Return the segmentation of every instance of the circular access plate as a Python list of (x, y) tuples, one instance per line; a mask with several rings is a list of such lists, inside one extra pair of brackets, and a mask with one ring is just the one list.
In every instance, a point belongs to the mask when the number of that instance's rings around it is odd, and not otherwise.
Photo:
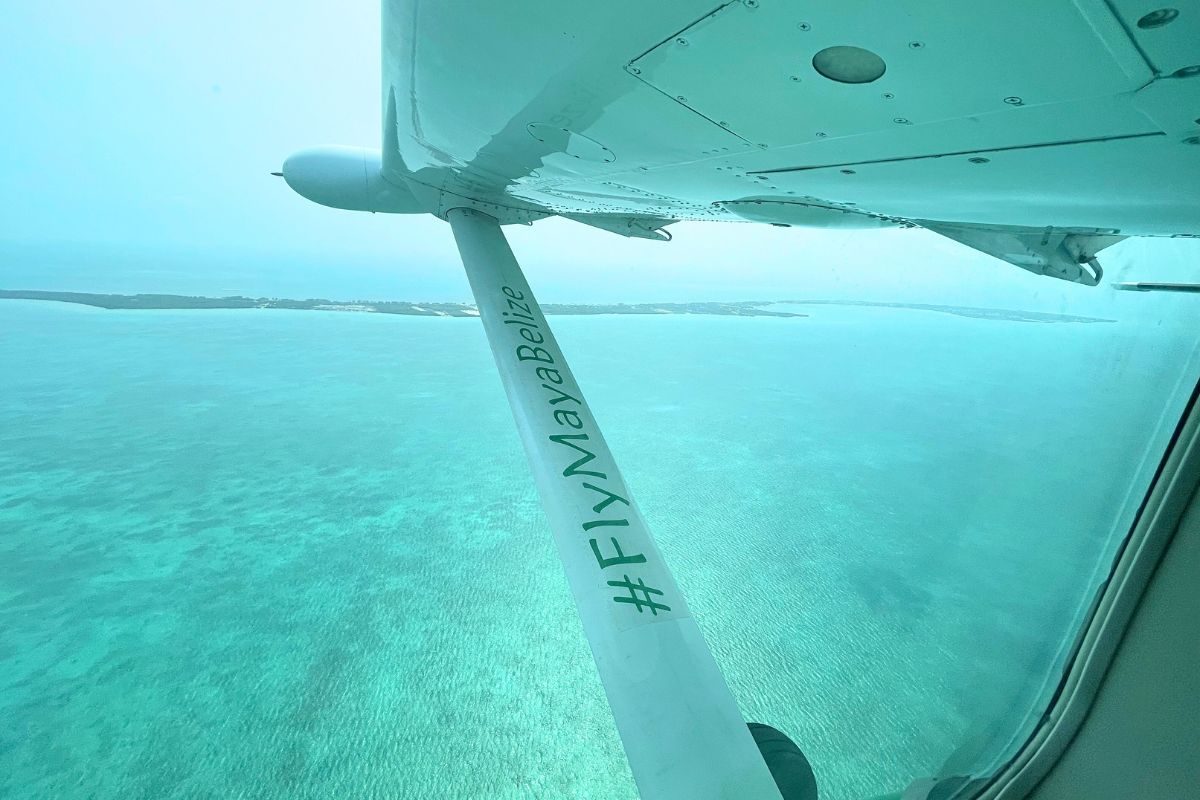
[(838, 83), (857, 84), (870, 83), (881, 77), (886, 70), (886, 64), (880, 56), (869, 50), (852, 46), (833, 46), (820, 51), (812, 59), (813, 68), (823, 76)]

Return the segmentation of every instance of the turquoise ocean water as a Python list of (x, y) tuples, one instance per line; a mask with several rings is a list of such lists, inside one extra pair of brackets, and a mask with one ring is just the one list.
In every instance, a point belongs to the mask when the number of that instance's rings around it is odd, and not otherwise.
[[(0, 320), (0, 798), (633, 798), (635, 793), (477, 320), (284, 311), (119, 312), (48, 303), (4, 302)], [(551, 320), (648, 520), (747, 716), (786, 730), (808, 754), (828, 800), (872, 797), (955, 763), (970, 764), (974, 746), (1001, 743), (1039, 694), (1117, 527), (1127, 522), (1129, 490), (1162, 437), (1163, 377), (1179, 354), (1129, 324), (1051, 324), (973, 319), (914, 310), (812, 306), (806, 319), (695, 317), (558, 317)]]

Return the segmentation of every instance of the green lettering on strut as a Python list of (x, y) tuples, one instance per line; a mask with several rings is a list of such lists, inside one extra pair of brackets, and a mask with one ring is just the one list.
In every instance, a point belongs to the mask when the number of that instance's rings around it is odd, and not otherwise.
[(598, 514), (600, 513), (611, 504), (618, 501), (628, 506), (630, 505), (629, 501), (619, 495), (585, 481), (583, 487), (596, 492), (605, 496), (605, 499), (593, 507), (593, 511)]
[(580, 470), (579, 467), (595, 459), (595, 454), (573, 442), (576, 441), (590, 441), (587, 433), (581, 434), (556, 434), (547, 436), (550, 440), (558, 444), (565, 445), (583, 454), (581, 458), (568, 466), (563, 472), (563, 477), (571, 477), (577, 475), (585, 475), (607, 480), (607, 476), (605, 473), (587, 470)]
[(617, 520), (595, 520), (583, 523), (582, 527), (586, 532), (597, 527), (617, 526), (622, 527), (628, 527), (630, 522), (626, 519), (619, 519)]
[(550, 353), (543, 348), (529, 345), (519, 345), (516, 350), (517, 358), (521, 361), (529, 361), (531, 360), (549, 364), (553, 364), (554, 360)]
[[(524, 304), (516, 302), (511, 299), (507, 301), (507, 306), (515, 312), (521, 312), (519, 313), (515, 313), (514, 316), (523, 317), (531, 322), (534, 321), (530, 308)], [(508, 312), (504, 312), (504, 315), (508, 316)]]
[(618, 541), (615, 537), (609, 537), (617, 556), (610, 558), (606, 558), (602, 556), (597, 539), (589, 539), (591, 548), (601, 568), (604, 569), (614, 565), (636, 563), (645, 563), (646, 559), (644, 555), (640, 554), (632, 555), (626, 555), (623, 551)]
[(538, 367), (535, 372), (540, 379), (559, 385), (563, 384), (564, 380), (560, 373), (557, 369), (544, 367)]
[(620, 603), (633, 604), (639, 613), (643, 613), (643, 608), (649, 608), (652, 614), (656, 617), (659, 610), (670, 611), (670, 607), (655, 600), (654, 596), (664, 596), (664, 591), (645, 585), (644, 579), (639, 578), (635, 584), (627, 574), (622, 576), (624, 581), (607, 581), (608, 585), (628, 590), (629, 596), (617, 596), (613, 597), (614, 602)]
[[(615, 502), (631, 508), (630, 500), (600, 485), (609, 476), (604, 472), (589, 468), (598, 457), (589, 447), (591, 439), (585, 430), (584, 401), (564, 390), (569, 374), (556, 366), (556, 357), (547, 345), (549, 333), (543, 333), (533, 315), (536, 307), (532, 297), (505, 285), (502, 289), (510, 311), (503, 311), (504, 323), (517, 325), (517, 333), (526, 343), (516, 345), (515, 354), (518, 362), (534, 362), (534, 373), (549, 394), (545, 396), (556, 424), (580, 432), (548, 435), (549, 441), (570, 448), (579, 456), (562, 470), (562, 478), (582, 477), (582, 487), (597, 494), (592, 510), (597, 515), (605, 513)], [(615, 603), (633, 605), (640, 614), (648, 609), (653, 617), (661, 611), (671, 611), (670, 606), (660, 601), (664, 592), (622, 574), (622, 581), (609, 581), (607, 585), (626, 591), (611, 598)], [(648, 563), (646, 554), (637, 552), (627, 553), (615, 535), (602, 545), (604, 538), (587, 540), (600, 569)], [(579, 523), (584, 533), (599, 528), (628, 528), (632, 524), (628, 518), (583, 520)], [(565, 403), (575, 403), (574, 407), (561, 407)]]
[(582, 401), (565, 392), (555, 387), (548, 384), (542, 384), (542, 386), (558, 395), (558, 396), (550, 400), (549, 401), (552, 406), (566, 400), (572, 401), (579, 405), (582, 405)]
[(522, 326), (519, 330), (521, 337), (534, 344), (542, 344), (545, 340), (541, 333)]
[(560, 425), (565, 425), (577, 430), (583, 429), (584, 425), (583, 421), (578, 412), (571, 410), (564, 410), (560, 409), (554, 411), (554, 419)]

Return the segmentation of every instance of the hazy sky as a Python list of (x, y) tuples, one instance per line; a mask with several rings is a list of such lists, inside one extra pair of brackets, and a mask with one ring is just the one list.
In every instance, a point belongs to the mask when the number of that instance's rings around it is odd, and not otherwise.
[[(7, 116), (0, 128), (0, 288), (456, 300), (470, 297), (448, 226), (429, 216), (375, 215), (329, 210), (306, 202), (269, 174), (294, 150), (327, 143), (379, 146), (379, 11), (377, 2), (282, 1), (178, 3), (125, 0), (115, 3), (42, 0), (5, 7), (5, 48), (0, 54), (0, 106)], [(1092, 305), (1110, 289), (1088, 290), (1031, 275), (923, 231), (825, 232), (742, 224), (679, 224), (671, 244), (633, 240), (558, 219), (506, 230), (541, 299), (613, 301), (830, 297), (913, 300), (1013, 307)]]

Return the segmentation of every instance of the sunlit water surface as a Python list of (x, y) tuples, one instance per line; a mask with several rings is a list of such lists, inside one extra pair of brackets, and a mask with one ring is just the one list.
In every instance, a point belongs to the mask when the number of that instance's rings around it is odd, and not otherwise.
[[(7, 302), (0, 306), (0, 790), (4, 798), (634, 798), (633, 786), (478, 321), (287, 311), (117, 312), (54, 304)], [(1150, 437), (1156, 382), (1170, 354), (1141, 344), (1125, 324), (1049, 324), (973, 319), (913, 310), (818, 306), (804, 319), (689, 317), (558, 317), (552, 321), (647, 517), (747, 717), (786, 730), (809, 755), (827, 800), (851, 800), (895, 790), (1007, 732), (1043, 687), (1042, 674), (1061, 648)]]

